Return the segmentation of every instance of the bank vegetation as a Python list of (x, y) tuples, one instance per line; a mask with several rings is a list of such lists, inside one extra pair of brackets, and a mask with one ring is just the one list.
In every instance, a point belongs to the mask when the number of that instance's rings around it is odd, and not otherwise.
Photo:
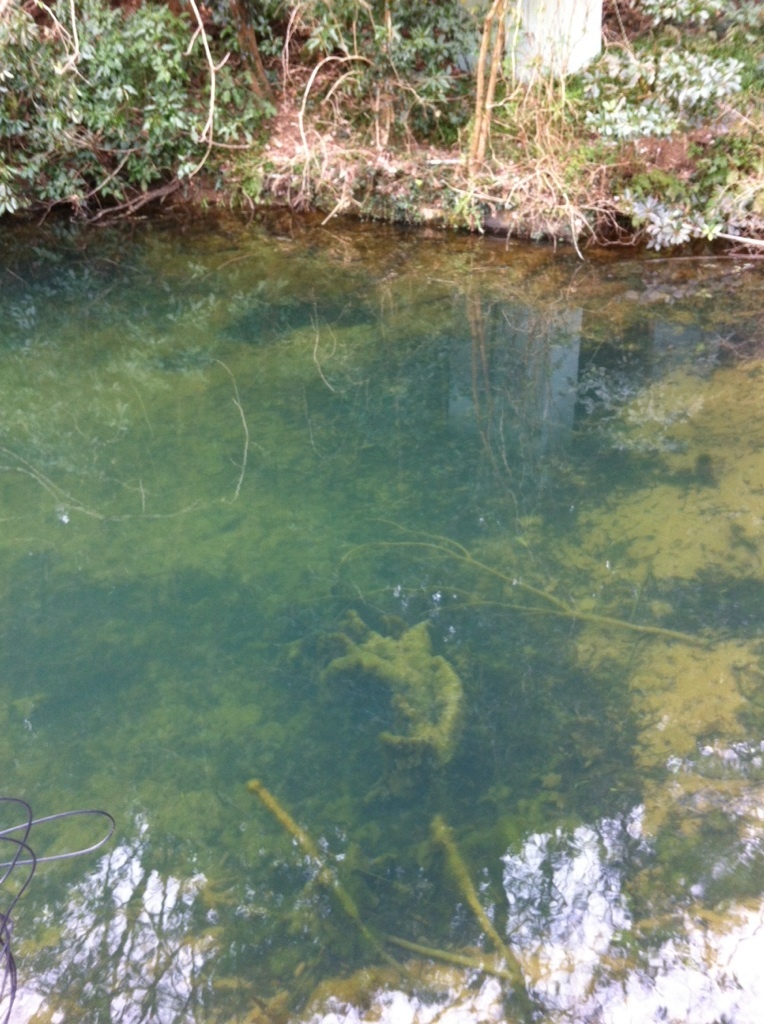
[(0, 0), (0, 215), (38, 214), (61, 208), (94, 221), (132, 214), (154, 202), (222, 202), (254, 209), (263, 204), (406, 223), (496, 231), (512, 235), (671, 249), (720, 241), (764, 255), (764, 3), (751, 0), (604, 0), (602, 55), (574, 75), (554, 75), (539, 60), (518, 68), (513, 41), (522, 30), (519, 0), (211, 0), (121, 0)]

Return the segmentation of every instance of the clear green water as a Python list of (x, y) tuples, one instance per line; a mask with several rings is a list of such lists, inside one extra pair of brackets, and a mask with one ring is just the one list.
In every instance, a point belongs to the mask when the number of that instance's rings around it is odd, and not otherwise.
[[(475, 1020), (654, 1020), (663, 1007), (672, 1019), (754, 1021), (762, 994), (727, 947), (752, 949), (764, 891), (764, 664), (762, 657), (764, 474), (762, 263), (577, 259), (566, 253), (479, 240), (354, 228), (210, 220), (89, 233), (61, 227), (6, 234), (0, 246), (0, 564), (3, 793), (27, 798), (38, 816), (77, 806), (107, 807), (119, 824), (106, 853), (41, 868), (18, 909), (15, 939), (22, 993), (17, 1017), (102, 1022), (282, 1022), (323, 1012), (332, 993), (359, 1019), (384, 989), (420, 1000), (420, 1020), (451, 1011)], [(384, 940), (386, 935), (494, 966), (495, 943), (469, 902), (474, 892), (526, 978), (528, 1000), (517, 999), (508, 980), (433, 961)], [(40, 855), (87, 843), (93, 836), (76, 825), (32, 837)], [(433, 822), (446, 821), (465, 872), (459, 870)], [(255, 778), (280, 802), (276, 812), (246, 787)], [(305, 829), (318, 857), (295, 840), (285, 814)], [(493, 1003), (463, 1009), (471, 992)]]

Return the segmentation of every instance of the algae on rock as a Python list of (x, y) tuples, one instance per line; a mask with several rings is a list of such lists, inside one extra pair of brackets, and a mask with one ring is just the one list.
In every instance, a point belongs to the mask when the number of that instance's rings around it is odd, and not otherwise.
[(438, 767), (447, 764), (453, 755), (460, 736), (463, 696), (462, 682), (446, 659), (432, 653), (428, 624), (424, 621), (404, 632), (400, 638), (385, 637), (369, 629), (359, 616), (351, 610), (344, 624), (344, 631), (334, 637), (345, 647), (345, 653), (333, 659), (320, 675), (321, 683), (360, 676), (376, 680), (390, 688), (398, 732), (381, 732), (380, 739), (396, 757), (414, 765), (430, 757)]

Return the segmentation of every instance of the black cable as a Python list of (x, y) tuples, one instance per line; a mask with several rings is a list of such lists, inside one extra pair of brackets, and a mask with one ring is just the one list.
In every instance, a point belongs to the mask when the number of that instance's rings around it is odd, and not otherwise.
[[(104, 845), (112, 836), (116, 826), (116, 822), (110, 813), (102, 810), (90, 809), (79, 809), (54, 814), (31, 820), (6, 829), (0, 830), (0, 840), (8, 837), (11, 832), (25, 830), (25, 841), (32, 827), (51, 822), (77, 816), (100, 816), (106, 818), (109, 823), (108, 832), (97, 842), (87, 847), (65, 853), (34, 858), (34, 865), (73, 858), (95, 851)], [(29, 865), (32, 861), (20, 860), (15, 859), (7, 862), (0, 862), (0, 868), (8, 867), (11, 871), (15, 865)], [(25, 803), (11, 798), (0, 798), (0, 800), (12, 800), (19, 803)], [(5, 880), (1, 878), (0, 885)]]
[[(22, 812), (23, 818), (18, 824), (0, 830), (0, 849), (8, 849), (8, 843), (14, 854), (7, 860), (0, 861), (0, 892), (13, 873), (16, 890), (10, 894), (8, 903), (0, 908), (0, 1006), (6, 1005), (0, 1017), (0, 1024), (9, 1024), (18, 982), (17, 969), (11, 946), (13, 928), (11, 915), (19, 899), (29, 885), (38, 864), (69, 859), (93, 852), (102, 847), (113, 835), (116, 825), (114, 818), (107, 811), (86, 809), (62, 812), (35, 819), (29, 804), (21, 798), (0, 796), (0, 805), (12, 805)], [(29, 843), (33, 828), (75, 816), (95, 816), (105, 818), (108, 823), (106, 834), (94, 844), (77, 850), (38, 858)]]

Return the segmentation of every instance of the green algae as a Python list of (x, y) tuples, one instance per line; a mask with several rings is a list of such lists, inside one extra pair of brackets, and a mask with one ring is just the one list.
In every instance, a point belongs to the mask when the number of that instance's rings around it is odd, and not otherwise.
[(458, 675), (442, 656), (433, 656), (427, 621), (405, 630), (399, 638), (383, 637), (369, 629), (356, 614), (351, 612), (336, 638), (345, 649), (345, 653), (333, 659), (319, 677), (322, 684), (331, 685), (359, 675), (362, 680), (377, 680), (390, 689), (400, 732), (382, 732), (379, 739), (390, 748), (396, 761), (411, 765), (430, 755), (438, 766), (445, 766), (452, 758), (459, 739), (463, 707), (463, 687)]

